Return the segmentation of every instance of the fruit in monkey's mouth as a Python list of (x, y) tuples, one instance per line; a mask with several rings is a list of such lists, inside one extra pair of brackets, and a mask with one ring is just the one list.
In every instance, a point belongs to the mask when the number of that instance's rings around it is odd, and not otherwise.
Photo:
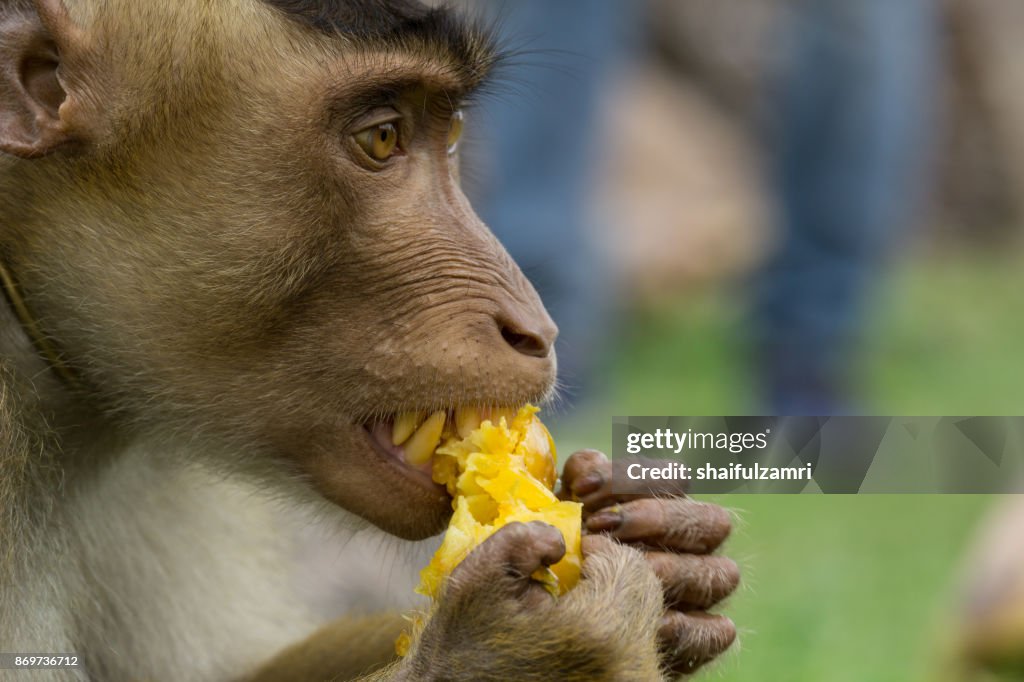
[[(455, 415), (455, 434), (447, 438), (432, 454), (432, 477), (434, 482), (444, 485), (453, 499), (454, 512), (441, 546), (421, 573), (417, 592), (436, 600), (447, 576), (473, 549), (504, 525), (515, 522), (542, 521), (554, 526), (562, 533), (566, 547), (565, 557), (548, 569), (541, 569), (532, 576), (554, 595), (565, 593), (578, 582), (581, 568), (581, 504), (560, 500), (552, 492), (556, 479), (554, 442), (546, 428), (537, 417), (538, 408), (527, 404), (516, 412), (495, 410), (481, 414), (472, 408), (459, 410)], [(423, 428), (414, 425), (424, 417), (400, 415), (394, 422), (394, 440), (415, 438)], [(400, 656), (407, 653), (417, 632), (424, 625), (421, 618), (413, 618), (413, 635), (404, 633), (395, 644)], [(440, 435), (445, 429), (444, 412), (427, 417), (438, 422), (434, 427)]]

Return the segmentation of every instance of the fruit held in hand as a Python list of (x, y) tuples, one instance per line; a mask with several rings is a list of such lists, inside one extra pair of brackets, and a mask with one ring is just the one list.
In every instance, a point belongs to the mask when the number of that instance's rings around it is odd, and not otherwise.
[[(457, 433), (443, 442), (433, 454), (432, 475), (435, 482), (445, 485), (453, 499), (454, 512), (442, 543), (429, 565), (421, 571), (418, 592), (434, 599), (438, 597), (445, 578), (473, 549), (504, 525), (514, 522), (542, 521), (559, 528), (565, 541), (566, 554), (559, 562), (534, 574), (552, 594), (563, 594), (579, 581), (582, 560), (580, 547), (581, 525), (581, 504), (559, 500), (552, 491), (556, 480), (554, 444), (548, 431), (537, 417), (538, 408), (527, 404), (515, 414), (495, 410), (481, 415), (472, 409), (459, 410), (454, 421)], [(412, 642), (408, 635), (403, 635), (396, 644), (397, 653), (404, 656)]]
[(559, 501), (552, 491), (555, 481), (555, 447), (548, 431), (536, 416), (538, 408), (525, 405), (511, 420), (503, 416), (494, 421), (488, 419), (461, 439), (450, 439), (436, 450), (433, 465), (433, 479), (446, 486), (453, 499), (454, 512), (441, 547), (421, 574), (419, 592), (433, 598), (437, 596), (443, 580), (469, 552), (502, 526), (514, 522), (542, 521), (557, 527), (563, 534), (567, 550), (564, 558), (551, 567), (559, 594), (571, 589), (578, 580), (581, 566), (580, 551), (581, 507), (580, 503)]

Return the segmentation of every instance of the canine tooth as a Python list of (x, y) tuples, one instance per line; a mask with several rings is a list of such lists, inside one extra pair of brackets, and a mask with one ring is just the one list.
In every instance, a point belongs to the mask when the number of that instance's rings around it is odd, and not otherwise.
[(457, 410), (455, 416), (456, 427), (458, 434), (461, 438), (467, 438), (471, 432), (478, 428), (481, 422), (479, 411), (474, 407), (462, 407)]
[(435, 450), (439, 446), (447, 415), (445, 411), (439, 411), (430, 415), (404, 445), (405, 458), (408, 463), (414, 466), (419, 466), (429, 461)]
[(416, 430), (423, 421), (425, 416), (425, 412), (404, 412), (400, 414), (395, 418), (392, 429), (392, 444), (399, 445), (405, 442)]

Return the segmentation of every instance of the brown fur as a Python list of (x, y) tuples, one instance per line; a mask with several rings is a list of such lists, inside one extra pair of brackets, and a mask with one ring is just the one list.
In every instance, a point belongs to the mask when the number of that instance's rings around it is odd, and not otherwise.
[[(403, 410), (514, 404), (545, 397), (554, 382), (553, 328), (533, 289), (466, 203), (445, 146), (447, 117), (460, 98), (477, 87), (496, 58), (485, 36), (463, 28), (446, 14), (421, 13), (405, 0), (373, 3), (383, 24), (345, 28), (358, 13), (318, 13), (314, 4), (247, 0), (0, 0), (0, 219), (0, 262), (16, 282), (0, 312), (0, 637), (6, 651), (82, 653), (85, 670), (31, 674), (24, 679), (297, 680), (341, 679), (562, 680), (660, 678), (657, 632), (662, 603), (656, 574), (636, 550), (608, 542), (587, 560), (585, 583), (559, 603), (530, 603), (525, 570), (509, 578), (508, 566), (552, 560), (551, 528), (509, 527), (459, 570), (409, 658), (386, 668), (400, 623), (393, 615), (328, 622), (291, 585), (296, 535), (312, 514), (343, 527), (371, 524), (401, 538), (420, 539), (440, 532), (450, 511), (448, 497), (416, 481), (369, 446), (362, 424)], [(371, 106), (397, 111), (414, 133), (395, 162), (378, 171), (351, 141)], [(32, 319), (13, 313), (22, 302)], [(60, 359), (39, 352), (51, 345)]]

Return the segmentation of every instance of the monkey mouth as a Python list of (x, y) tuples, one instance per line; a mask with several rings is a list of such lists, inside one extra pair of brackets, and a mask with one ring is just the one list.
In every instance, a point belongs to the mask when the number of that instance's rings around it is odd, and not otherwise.
[(434, 453), (440, 445), (450, 438), (465, 438), (485, 420), (496, 421), (503, 417), (510, 421), (516, 411), (510, 408), (486, 408), (464, 407), (453, 410), (423, 411), (410, 411), (398, 413), (388, 418), (364, 423), (363, 428), (374, 451), (398, 467), (410, 479), (434, 491), (448, 494), (444, 486), (434, 482), (432, 475)]

